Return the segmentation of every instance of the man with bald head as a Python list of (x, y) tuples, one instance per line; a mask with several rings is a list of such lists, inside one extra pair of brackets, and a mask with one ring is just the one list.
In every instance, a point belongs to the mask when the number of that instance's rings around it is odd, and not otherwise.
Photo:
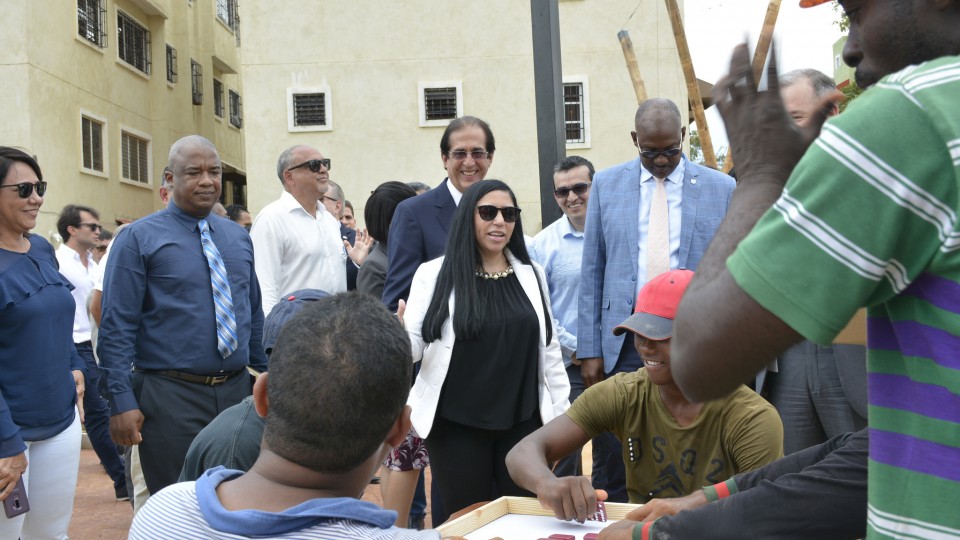
[(327, 211), (320, 201), (329, 189), (329, 175), (331, 160), (325, 157), (315, 148), (305, 145), (298, 145), (285, 149), (278, 158), (277, 174), (283, 188), (280, 198), (264, 207), (257, 216), (250, 232), (256, 255), (257, 274), (260, 278), (263, 297), (263, 311), (267, 315), (283, 294), (302, 289), (318, 289), (333, 295), (346, 290), (345, 255), (338, 218)]
[[(668, 99), (649, 99), (640, 105), (635, 116), (635, 130), (631, 132), (632, 144), (639, 155), (630, 161), (598, 172), (592, 184), (585, 226), (580, 288), (577, 354), (585, 387), (589, 387), (616, 373), (637, 371), (643, 364), (631, 341), (613, 334), (614, 327), (630, 315), (639, 290), (649, 279), (671, 269), (695, 269), (725, 213), (734, 185), (733, 178), (689, 161), (681, 153), (686, 130), (679, 108)], [(626, 502), (625, 476), (619, 441), (607, 433), (594, 439), (594, 486), (608, 491), (612, 501)]]
[(210, 212), (221, 195), (221, 161), (211, 141), (195, 135), (182, 138), (172, 146), (164, 179), (172, 184), (172, 200), (165, 209), (132, 223), (115, 239), (105, 272), (101, 328), (98, 350), (111, 409), (110, 432), (116, 444), (139, 445), (140, 460), (149, 493), (154, 493), (177, 480), (187, 448), (197, 433), (222, 411), (251, 394), (251, 381), (246, 369), (266, 370), (267, 360), (262, 348), (263, 311), (250, 238), (240, 225)]

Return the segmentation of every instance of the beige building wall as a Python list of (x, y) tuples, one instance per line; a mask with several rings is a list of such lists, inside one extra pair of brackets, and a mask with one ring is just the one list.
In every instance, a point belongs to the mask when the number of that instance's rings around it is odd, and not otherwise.
[[(462, 112), (489, 121), (498, 145), (488, 177), (504, 179), (515, 190), (523, 206), (526, 231), (535, 232), (541, 228), (540, 218), (530, 2), (513, 0), (473, 2), (342, 0), (303, 2), (244, 0), (243, 5), (242, 75), (247, 107), (247, 158), (250, 210), (254, 213), (279, 196), (282, 188), (276, 175), (276, 159), (283, 149), (294, 144), (312, 144), (333, 161), (331, 178), (343, 187), (362, 224), (364, 202), (372, 189), (386, 180), (421, 181), (436, 187), (445, 177), (438, 147), (444, 127), (419, 127), (419, 84), (452, 81), (462, 89)], [(637, 156), (630, 138), (637, 103), (616, 35), (637, 5), (634, 0), (561, 0), (560, 5), (563, 78), (579, 77), (586, 82), (590, 137), (589, 147), (569, 146), (566, 153), (587, 156), (599, 170)], [(669, 21), (663, 2), (645, 2), (628, 24), (649, 95), (671, 98), (686, 110), (687, 94)], [(321, 89), (329, 92), (332, 130), (295, 133), (288, 128), (289, 93), (294, 89)]]
[[(215, 141), (229, 172), (245, 170), (243, 131), (229, 123), (228, 89), (241, 94), (239, 50), (233, 30), (216, 17), (216, 0), (100, 0), (105, 11), (105, 48), (78, 35), (78, 0), (3, 0), (7, 32), (0, 32), (0, 76), (5, 88), (0, 97), (4, 118), (0, 125), (0, 144), (21, 147), (36, 155), (49, 185), (35, 232), (52, 238), (59, 210), (67, 203), (90, 205), (100, 211), (102, 224), (113, 230), (115, 220), (133, 220), (161, 208), (157, 190), (171, 143), (186, 134), (199, 133)], [(121, 60), (118, 53), (118, 9), (150, 31), (151, 74), (147, 75)], [(121, 129), (149, 141), (147, 182), (141, 183), (121, 178)], [(103, 172), (83, 168), (81, 125), (82, 114), (103, 123)], [(203, 105), (192, 105), (190, 58), (203, 65)], [(225, 119), (216, 118), (213, 111), (213, 77), (224, 82)], [(177, 49), (177, 83), (167, 83), (166, 44)]]

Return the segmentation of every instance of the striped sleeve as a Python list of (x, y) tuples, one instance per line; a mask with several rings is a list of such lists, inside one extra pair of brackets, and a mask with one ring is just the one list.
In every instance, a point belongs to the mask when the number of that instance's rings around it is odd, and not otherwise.
[[(864, 93), (846, 112), (829, 122), (794, 171), (782, 195), (726, 263), (736, 282), (753, 298), (807, 338), (822, 343), (829, 343), (861, 306), (881, 303), (904, 291), (938, 252), (960, 248), (955, 207), (956, 191), (952, 152), (919, 104), (893, 89), (877, 88)], [(890, 136), (893, 125), (902, 136)]]

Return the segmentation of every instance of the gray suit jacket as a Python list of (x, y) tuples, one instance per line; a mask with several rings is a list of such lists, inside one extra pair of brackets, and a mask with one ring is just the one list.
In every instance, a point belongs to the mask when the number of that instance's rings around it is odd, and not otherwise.
[[(600, 171), (595, 175), (588, 206), (581, 271), (578, 328), (578, 358), (604, 357), (604, 371), (609, 373), (614, 368), (624, 340), (624, 336), (614, 336), (611, 330), (632, 314), (638, 277), (640, 188), (641, 163), (638, 157), (634, 160)], [(726, 212), (736, 182), (730, 177), (717, 171), (686, 161), (682, 190), (682, 209), (679, 256), (679, 267), (695, 270)]]

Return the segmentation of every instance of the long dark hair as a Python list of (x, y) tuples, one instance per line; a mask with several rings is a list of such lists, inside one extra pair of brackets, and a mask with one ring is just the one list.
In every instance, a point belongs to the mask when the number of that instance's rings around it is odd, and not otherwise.
[[(479, 334), (482, 321), (482, 309), (477, 288), (475, 272), (481, 262), (474, 225), (474, 216), (478, 201), (492, 191), (505, 191), (510, 195), (513, 205), (517, 205), (516, 197), (508, 185), (499, 180), (492, 179), (477, 182), (465, 191), (455, 214), (448, 239), (444, 258), (431, 301), (422, 325), (421, 332), (425, 342), (430, 343), (440, 338), (443, 324), (450, 315), (448, 302), (451, 291), (455, 293), (456, 309), (453, 318), (454, 331), (458, 338), (468, 340), (475, 339)], [(507, 247), (522, 264), (533, 265), (525, 244), (522, 220), (518, 218)], [(542, 285), (537, 275), (544, 313), (547, 344), (552, 340), (552, 327)]]

